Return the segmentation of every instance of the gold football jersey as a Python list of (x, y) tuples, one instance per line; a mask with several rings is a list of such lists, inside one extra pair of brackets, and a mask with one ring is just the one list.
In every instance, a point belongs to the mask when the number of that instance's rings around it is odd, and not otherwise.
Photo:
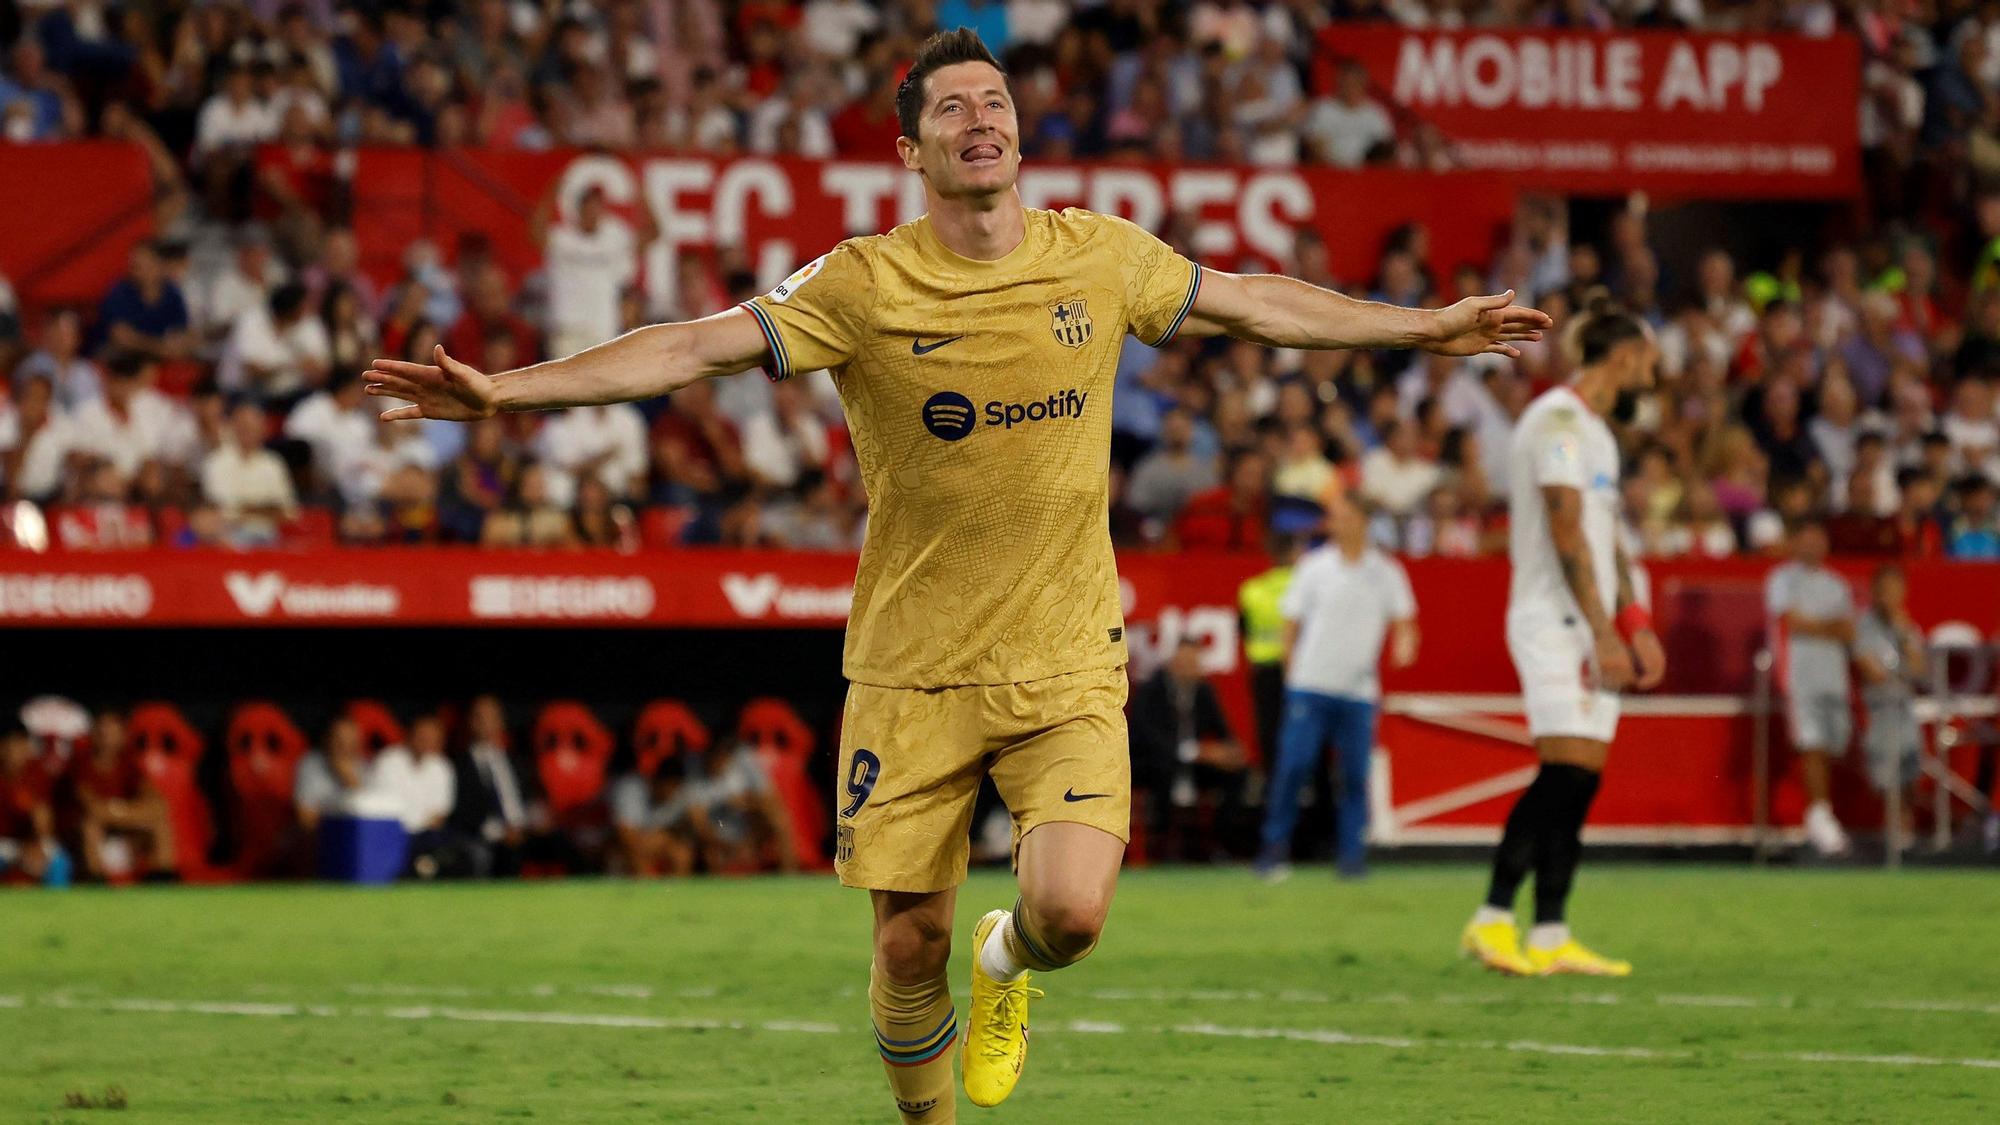
[(1172, 338), (1189, 314), (1201, 284), (1200, 268), (1127, 220), (1078, 209), (1030, 210), (1023, 242), (1001, 260), (962, 258), (939, 242), (926, 216), (880, 235), (849, 239), (746, 305), (766, 334), (774, 378), (829, 367), (839, 389), (870, 505), (845, 646), (844, 672), (850, 680), (879, 686), (920, 688), (1022, 682), (1125, 663), (1123, 619), (1107, 515), (1112, 390), (1124, 334), (1157, 346)]

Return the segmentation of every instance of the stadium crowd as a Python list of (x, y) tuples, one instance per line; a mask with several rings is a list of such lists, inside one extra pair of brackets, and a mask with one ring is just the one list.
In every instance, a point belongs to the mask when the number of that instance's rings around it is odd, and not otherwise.
[[(2000, 558), (2000, 13), (1964, 0), (1912, 8), (1870, 0), (1739, 3), (1313, 3), (819, 0), (225, 4), (0, 1), (0, 123), (15, 142), (103, 135), (143, 146), (158, 182), (157, 230), (95, 307), (16, 311), (0, 278), (0, 494), (84, 517), (63, 524), (68, 546), (467, 542), (499, 546), (767, 545), (844, 551), (858, 544), (865, 505), (829, 376), (771, 385), (755, 372), (690, 388), (668, 400), (458, 426), (379, 423), (357, 377), (374, 355), (428, 357), (434, 343), (490, 370), (564, 353), (644, 322), (712, 314), (759, 289), (738, 248), (682, 253), (672, 307), (647, 307), (631, 284), (654, 222), (615, 216), (596, 195), (562, 216), (545, 200), (531, 221), (544, 267), (512, 277), (480, 237), (409, 246), (398, 278), (364, 274), (345, 201), (354, 145), (554, 147), (883, 156), (895, 137), (892, 90), (915, 42), (934, 26), (973, 25), (1009, 61), (1027, 157), (1450, 166), (1450, 146), (1337, 62), (1343, 21), (1604, 28), (1635, 25), (1857, 33), (1865, 54), (1862, 136), (1869, 191), (1851, 218), (1762, 262), (1713, 249), (1679, 272), (1641, 200), (1576, 238), (1563, 200), (1526, 196), (1498, 252), (1435, 277), (1425, 228), (1399, 230), (1367, 277), (1334, 277), (1317, 236), (1302, 229), (1285, 271), (1360, 296), (1418, 306), (1511, 287), (1558, 319), (1608, 299), (1640, 312), (1660, 334), (1663, 381), (1618, 426), (1629, 464), (1626, 521), (1636, 551), (1655, 556), (1776, 552), (1789, 519), (1827, 516), (1839, 550)], [(1113, 535), (1126, 548), (1262, 549), (1269, 527), (1307, 527), (1334, 489), (1366, 500), (1378, 541), (1412, 555), (1493, 553), (1504, 536), (1508, 427), (1537, 389), (1565, 376), (1570, 362), (1554, 337), (1515, 361), (1361, 353), (1298, 354), (1221, 341), (1126, 346), (1114, 402)], [(1185, 216), (1158, 233), (1188, 252)]]

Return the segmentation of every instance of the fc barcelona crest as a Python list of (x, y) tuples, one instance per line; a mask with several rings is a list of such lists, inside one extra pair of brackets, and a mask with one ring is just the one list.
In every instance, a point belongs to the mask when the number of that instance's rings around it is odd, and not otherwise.
[(1056, 303), (1050, 306), (1052, 317), (1052, 332), (1057, 341), (1070, 348), (1079, 348), (1088, 342), (1092, 335), (1092, 322), (1088, 313), (1085, 299), (1077, 298)]

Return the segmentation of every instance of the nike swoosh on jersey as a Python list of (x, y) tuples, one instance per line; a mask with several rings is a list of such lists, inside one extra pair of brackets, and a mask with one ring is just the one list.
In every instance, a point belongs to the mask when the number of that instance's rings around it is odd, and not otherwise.
[(926, 344), (919, 338), (912, 341), (912, 354), (918, 356), (924, 355), (964, 338), (963, 334)]
[(1109, 793), (1098, 793), (1076, 794), (1073, 787), (1066, 789), (1063, 800), (1072, 803), (1108, 797)]

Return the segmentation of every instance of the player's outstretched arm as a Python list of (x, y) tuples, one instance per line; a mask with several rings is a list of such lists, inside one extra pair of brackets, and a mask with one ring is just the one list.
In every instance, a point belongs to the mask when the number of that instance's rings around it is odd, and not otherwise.
[(1288, 277), (1266, 274), (1240, 275), (1204, 269), (1199, 290), (1182, 334), (1232, 336), (1271, 346), (1306, 349), (1367, 348), (1416, 348), (1448, 355), (1501, 354), (1518, 357), (1517, 343), (1539, 339), (1553, 321), (1539, 310), (1513, 304), (1513, 290), (1498, 295), (1470, 297), (1442, 309), (1415, 309), (1359, 300)]
[(667, 394), (702, 378), (736, 373), (757, 366), (767, 356), (767, 341), (751, 314), (738, 307), (696, 321), (646, 326), (574, 355), (490, 376), (448, 355), (441, 345), (435, 349), (431, 365), (377, 358), (367, 375), (369, 394), (406, 400), (410, 404), (383, 413), (390, 420), (426, 418), (469, 422), (505, 411), (530, 411), (641, 400)]

